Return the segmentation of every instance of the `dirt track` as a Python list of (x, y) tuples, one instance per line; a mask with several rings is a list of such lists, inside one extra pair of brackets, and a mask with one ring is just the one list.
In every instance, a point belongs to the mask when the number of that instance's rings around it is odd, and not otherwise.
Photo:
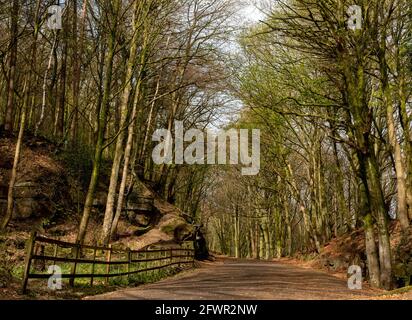
[(280, 300), (291, 299), (295, 300), (352, 299), (371, 299), (378, 293), (367, 288), (360, 291), (352, 291), (348, 289), (346, 281), (320, 271), (298, 267), (277, 262), (268, 262), (244, 260), (231, 260), (225, 259), (217, 262), (202, 264), (201, 268), (181, 274), (177, 276), (157, 283), (119, 291), (93, 297), (86, 299), (111, 300), (143, 300), (147, 299), (186, 300)]

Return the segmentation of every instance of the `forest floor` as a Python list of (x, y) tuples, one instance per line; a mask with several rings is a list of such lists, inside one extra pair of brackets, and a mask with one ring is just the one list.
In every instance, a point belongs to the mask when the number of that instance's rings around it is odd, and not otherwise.
[(361, 300), (412, 299), (412, 293), (401, 294), (397, 292), (391, 294), (380, 290), (372, 289), (365, 284), (362, 290), (353, 291), (348, 289), (347, 281), (341, 277), (333, 275), (327, 272), (311, 268), (295, 260), (275, 261), (238, 260), (218, 257), (217, 261), (201, 263), (200, 268), (180, 274), (174, 277), (156, 283), (85, 298), (97, 300), (143, 300), (148, 299), (159, 300), (163, 299), (174, 300)]

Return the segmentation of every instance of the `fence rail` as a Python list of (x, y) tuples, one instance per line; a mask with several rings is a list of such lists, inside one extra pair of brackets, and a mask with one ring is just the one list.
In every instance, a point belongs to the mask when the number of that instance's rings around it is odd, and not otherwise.
[(105, 283), (108, 284), (110, 278), (121, 277), (128, 277), (139, 274), (164, 269), (175, 266), (190, 265), (194, 265), (194, 251), (192, 242), (184, 242), (181, 247), (155, 248), (150, 248), (143, 250), (119, 249), (113, 248), (110, 244), (108, 247), (102, 246), (84, 245), (77, 243), (72, 243), (48, 238), (39, 235), (34, 231), (30, 237), (27, 247), (27, 252), (25, 260), (25, 266), (23, 279), (22, 292), (25, 293), (27, 289), (29, 279), (48, 279), (53, 275), (46, 272), (46, 262), (52, 262), (52, 266), (58, 263), (64, 267), (59, 275), (61, 279), (68, 279), (71, 286), (75, 286), (75, 279), (85, 279), (90, 278), (90, 286), (93, 286), (94, 279), (99, 278), (105, 278)]

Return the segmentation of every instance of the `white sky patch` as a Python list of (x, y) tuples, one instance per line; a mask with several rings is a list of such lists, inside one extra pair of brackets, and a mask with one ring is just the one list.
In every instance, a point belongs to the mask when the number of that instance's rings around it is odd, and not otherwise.
[[(237, 36), (239, 36), (241, 32), (250, 28), (261, 21), (265, 20), (266, 16), (260, 9), (265, 0), (239, 0), (239, 4), (238, 9), (233, 17), (232, 25), (238, 28), (232, 35), (231, 39), (229, 41), (225, 42), (221, 49), (229, 56), (239, 54), (241, 49), (237, 42)], [(244, 107), (244, 103), (236, 97), (222, 93), (221, 98), (228, 101), (219, 109), (218, 115), (216, 117), (208, 127), (212, 132), (216, 132), (223, 127), (233, 122), (235, 122), (239, 119), (241, 111)]]
[(246, 5), (240, 12), (242, 16), (244, 16), (248, 23), (256, 23), (264, 19), (264, 14), (250, 1), (249, 0), (250, 4)]

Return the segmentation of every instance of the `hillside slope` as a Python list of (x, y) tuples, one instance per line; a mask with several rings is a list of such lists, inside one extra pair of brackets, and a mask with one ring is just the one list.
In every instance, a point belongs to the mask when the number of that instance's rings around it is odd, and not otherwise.
[[(365, 252), (365, 244), (364, 231), (360, 229), (347, 234), (343, 235), (331, 241), (325, 245), (320, 254), (315, 257), (311, 263), (312, 266), (339, 273), (346, 273), (350, 265), (357, 265), (361, 267), (363, 272), (364, 278), (368, 278), (368, 271)], [(412, 234), (407, 237), (402, 237), (400, 226), (398, 222), (392, 221), (390, 226), (391, 244), (393, 254), (392, 259), (393, 263), (393, 276), (397, 287), (410, 286), (412, 278)]]
[[(81, 214), (82, 205), (84, 201), (87, 184), (79, 179), (87, 180), (87, 177), (73, 174), (71, 164), (67, 164), (67, 159), (73, 159), (76, 155), (66, 154), (49, 141), (41, 138), (27, 137), (24, 142), (15, 191), (15, 207), (12, 220), (9, 225), (7, 234), (0, 235), (0, 288), (4, 288), (15, 277), (21, 276), (25, 253), (25, 243), (29, 236), (31, 231), (35, 230), (45, 236), (71, 242), (75, 241)], [(148, 186), (141, 182), (137, 182), (138, 186), (126, 204), (118, 225), (118, 238), (114, 239), (113, 246), (123, 247), (127, 246), (135, 250), (158, 244), (178, 244), (182, 241), (192, 239), (196, 228), (187, 221), (183, 212), (171, 204), (163, 200)], [(7, 205), (7, 193), (8, 183), (13, 161), (15, 146), (15, 138), (6, 137), (0, 137), (0, 219), (2, 219)], [(100, 241), (107, 185), (107, 178), (103, 175), (96, 196), (95, 206), (89, 222), (86, 243), (93, 244)], [(152, 210), (143, 212), (132, 212), (126, 209), (133, 206), (133, 198), (143, 197), (152, 199), (153, 203)]]

